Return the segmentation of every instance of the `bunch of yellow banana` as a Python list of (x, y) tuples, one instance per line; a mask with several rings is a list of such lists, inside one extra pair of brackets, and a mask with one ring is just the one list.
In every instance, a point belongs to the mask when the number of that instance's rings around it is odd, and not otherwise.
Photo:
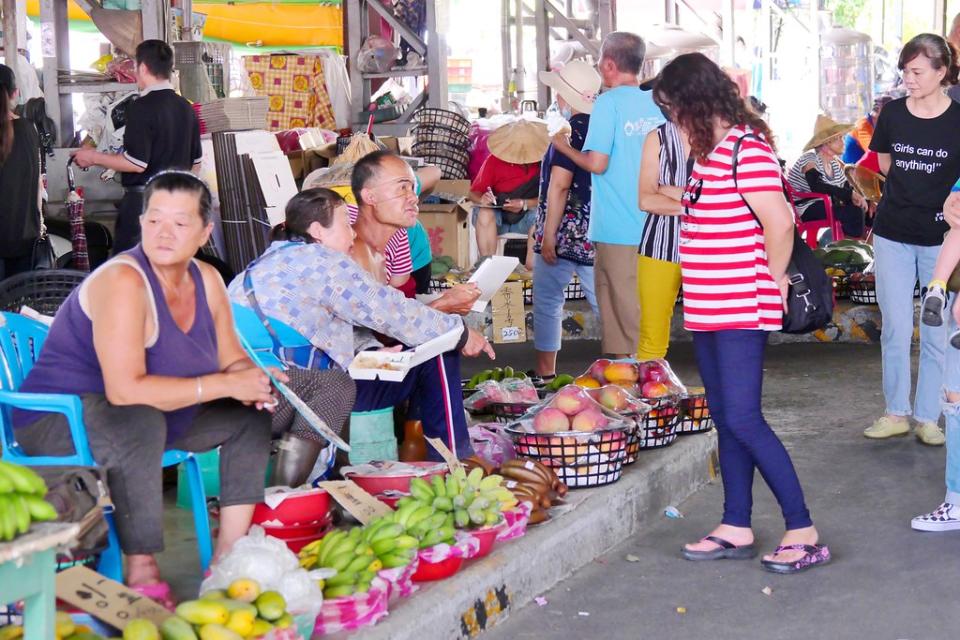
[(0, 460), (0, 541), (9, 541), (27, 532), (32, 522), (57, 520), (57, 513), (53, 506), (44, 500), (47, 490), (44, 480), (28, 467)]
[[(90, 627), (76, 624), (66, 612), (57, 611), (55, 616), (54, 635), (55, 640), (103, 640), (102, 636), (91, 631)], [(25, 637), (23, 627), (19, 625), (9, 625), (0, 628), (0, 640), (18, 640)]]
[(490, 526), (500, 521), (502, 512), (517, 506), (517, 497), (503, 485), (503, 477), (499, 475), (491, 475), (484, 477), (482, 468), (476, 467), (468, 475), (461, 467), (450, 473), (444, 478), (434, 475), (429, 483), (419, 478), (414, 478), (411, 482), (411, 497), (402, 499), (397, 504), (401, 510), (410, 504), (426, 504), (443, 513), (452, 514), (455, 527), (460, 528)]
[(371, 541), (364, 539), (364, 529), (359, 527), (348, 530), (334, 530), (322, 538), (303, 547), (299, 553), (300, 565), (308, 570), (316, 567), (336, 569), (337, 573), (334, 577), (325, 580), (323, 589), (325, 598), (336, 598), (369, 591), (373, 579), (384, 564), (375, 554)]

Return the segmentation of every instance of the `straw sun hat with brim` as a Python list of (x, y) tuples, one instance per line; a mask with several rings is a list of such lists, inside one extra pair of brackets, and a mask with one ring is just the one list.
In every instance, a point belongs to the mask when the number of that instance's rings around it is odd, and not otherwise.
[(488, 138), (488, 146), (490, 153), (502, 161), (514, 164), (529, 164), (541, 161), (550, 143), (547, 127), (544, 121), (522, 119), (502, 126), (495, 130)]
[(815, 126), (813, 136), (804, 147), (804, 152), (813, 149), (824, 144), (832, 139), (846, 134), (853, 130), (854, 124), (841, 124), (824, 115), (818, 115)]
[(601, 87), (602, 81), (597, 71), (589, 64), (580, 60), (573, 60), (557, 71), (541, 71), (538, 75), (540, 81), (554, 90), (575, 110), (582, 113), (590, 114)]

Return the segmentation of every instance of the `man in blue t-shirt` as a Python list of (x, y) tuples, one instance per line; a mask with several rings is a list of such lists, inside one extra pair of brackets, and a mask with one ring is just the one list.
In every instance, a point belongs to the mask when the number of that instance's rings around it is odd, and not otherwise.
[(563, 135), (554, 138), (555, 148), (568, 157), (579, 167), (593, 174), (589, 238), (595, 248), (595, 291), (601, 318), (603, 352), (625, 358), (635, 353), (639, 330), (639, 306), (637, 288), (637, 251), (647, 213), (639, 209), (638, 183), (643, 143), (647, 133), (664, 122), (664, 117), (650, 95), (639, 88), (639, 75), (645, 52), (645, 42), (637, 35), (626, 32), (613, 32), (602, 43), (598, 68), (606, 90), (597, 99), (591, 116), (588, 134), (582, 152), (573, 148)]

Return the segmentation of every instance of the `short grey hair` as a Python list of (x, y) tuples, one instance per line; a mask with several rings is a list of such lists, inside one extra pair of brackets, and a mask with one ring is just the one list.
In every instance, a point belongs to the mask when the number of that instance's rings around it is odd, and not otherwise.
[(613, 61), (619, 72), (639, 75), (645, 55), (645, 44), (643, 39), (637, 34), (621, 31), (611, 33), (605, 37), (601, 45), (601, 59), (606, 58)]

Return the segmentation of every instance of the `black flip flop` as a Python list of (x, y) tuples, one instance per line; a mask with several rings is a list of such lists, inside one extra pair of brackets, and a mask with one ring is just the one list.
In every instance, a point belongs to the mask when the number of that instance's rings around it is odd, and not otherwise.
[(815, 566), (829, 563), (832, 557), (828, 547), (822, 544), (812, 545), (795, 544), (793, 545), (779, 546), (774, 550), (774, 555), (791, 550), (804, 551), (805, 555), (793, 562), (778, 562), (765, 560), (761, 561), (763, 568), (771, 572), (785, 575), (798, 573)]
[(757, 556), (757, 552), (752, 543), (750, 544), (738, 546), (726, 540), (710, 535), (703, 538), (702, 541), (708, 541), (718, 545), (718, 548), (708, 551), (694, 551), (684, 548), (682, 552), (684, 558), (691, 561), (709, 561), (727, 559), (733, 559), (737, 560), (746, 559), (751, 559)]

